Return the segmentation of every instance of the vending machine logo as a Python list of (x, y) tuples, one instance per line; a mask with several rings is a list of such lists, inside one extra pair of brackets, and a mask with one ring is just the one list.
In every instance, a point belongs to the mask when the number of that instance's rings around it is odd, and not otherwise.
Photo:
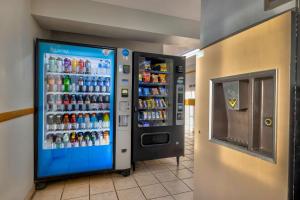
[(128, 49), (123, 48), (125, 49), (122, 50), (122, 54), (124, 59), (128, 58), (129, 54), (129, 53)]

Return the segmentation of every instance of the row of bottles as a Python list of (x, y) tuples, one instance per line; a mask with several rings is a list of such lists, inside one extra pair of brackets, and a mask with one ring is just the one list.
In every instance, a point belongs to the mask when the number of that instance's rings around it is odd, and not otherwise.
[(164, 87), (151, 87), (153, 88), (145, 87), (139, 87), (138, 93), (139, 91), (139, 96), (143, 96), (158, 95), (167, 95), (167, 89)]
[(47, 75), (47, 91), (50, 92), (91, 92), (89, 93), (96, 92), (109, 93), (110, 91), (110, 78), (108, 77), (84, 77), (80, 76), (80, 77), (71, 76), (71, 77), (67, 75), (65, 76), (56, 75), (58, 76), (51, 75)]
[(139, 120), (166, 120), (167, 118), (167, 112), (164, 110), (160, 110), (162, 111), (140, 111), (139, 114)]
[(95, 114), (97, 113), (90, 114), (86, 113), (86, 114), (79, 113), (78, 115), (74, 114), (63, 114), (65, 115), (57, 114), (55, 115), (51, 114), (47, 115), (47, 124), (46, 128), (48, 132), (51, 131), (71, 130), (92, 129), (106, 129), (110, 127), (110, 118), (109, 113), (101, 113)]
[(74, 95), (76, 94), (70, 95), (66, 94), (62, 95), (57, 94), (57, 95), (52, 94), (48, 94), (47, 97), (47, 111), (53, 111), (51, 112), (62, 111), (91, 111), (104, 110), (108, 110), (110, 107), (110, 96), (108, 95)]
[(51, 56), (46, 60), (45, 67), (47, 70), (47, 72), (60, 73), (65, 73), (82, 74), (103, 75), (110, 75), (111, 71), (112, 63), (110, 59), (86, 59), (66, 58)]
[(138, 101), (139, 109), (156, 109), (167, 108), (167, 104), (165, 100), (162, 98), (156, 98), (154, 99), (149, 99), (145, 100), (139, 99)]
[(51, 133), (46, 136), (45, 141), (46, 148), (50, 149), (65, 148), (78, 147), (91, 146), (108, 145), (110, 142), (109, 135), (109, 131), (96, 131), (92, 132), (80, 132), (76, 133), (76, 132), (57, 134), (53, 134)]

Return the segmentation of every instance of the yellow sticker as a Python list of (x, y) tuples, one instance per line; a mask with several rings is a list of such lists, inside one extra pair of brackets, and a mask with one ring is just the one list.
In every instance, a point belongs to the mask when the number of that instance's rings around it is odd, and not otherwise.
[(228, 101), (229, 105), (233, 108), (236, 106), (237, 100), (238, 99), (229, 99)]

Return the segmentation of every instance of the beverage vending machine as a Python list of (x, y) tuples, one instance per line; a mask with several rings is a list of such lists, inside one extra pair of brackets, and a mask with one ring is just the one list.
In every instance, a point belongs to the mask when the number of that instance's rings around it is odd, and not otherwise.
[[(37, 39), (36, 45), (35, 96), (35, 181), (37, 187), (41, 187), (46, 181), (76, 175), (93, 173), (102, 171), (119, 170), (125, 175), (130, 174), (131, 160), (131, 96), (132, 62), (130, 50), (53, 41)], [(116, 130), (121, 133), (116, 134)]]
[(138, 161), (156, 159), (170, 157), (177, 157), (177, 165), (179, 162), (179, 157), (184, 155), (184, 98), (185, 76), (185, 57), (172, 56), (139, 52), (133, 52), (133, 66), (134, 70), (133, 83), (133, 104), (134, 108), (133, 113), (132, 140), (133, 145), (132, 148), (133, 153), (132, 156), (133, 164)]

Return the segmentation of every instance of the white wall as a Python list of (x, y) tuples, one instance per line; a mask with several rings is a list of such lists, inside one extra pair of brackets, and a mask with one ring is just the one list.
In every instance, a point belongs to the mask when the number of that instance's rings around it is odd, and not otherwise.
[(81, 43), (97, 45), (115, 47), (119, 47), (126, 48), (130, 49), (134, 51), (144, 51), (154, 53), (163, 53), (163, 45), (159, 43), (153, 43), (134, 41), (117, 39), (101, 37), (72, 33), (62, 32), (56, 31), (52, 31), (51, 34), (51, 39), (54, 40), (66, 41), (70, 42)]
[[(43, 35), (43, 37), (47, 36), (47, 32), (42, 31), (31, 17), (30, 10), (30, 0), (1, 0), (0, 7), (0, 112), (10, 111), (24, 108), (33, 107), (33, 75), (34, 65), (33, 61), (34, 55), (34, 37)], [(33, 185), (33, 171), (34, 167), (33, 156), (33, 115), (24, 117), (6, 122), (0, 123), (0, 200), (20, 200), (24, 198), (31, 189)]]

